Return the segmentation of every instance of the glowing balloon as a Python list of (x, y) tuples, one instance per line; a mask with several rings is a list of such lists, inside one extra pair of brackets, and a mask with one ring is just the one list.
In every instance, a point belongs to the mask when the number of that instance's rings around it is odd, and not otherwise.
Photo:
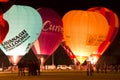
[(3, 19), (3, 14), (13, 5), (15, 0), (9, 0), (11, 1), (7, 0), (0, 0), (0, 44), (1, 44), (8, 32), (9, 26), (8, 22), (7, 21)]
[(0, 45), (6, 36), (8, 32), (9, 28), (8, 22), (7, 21), (3, 19), (3, 15), (1, 15), (0, 18)]
[(8, 2), (10, 0), (0, 0), (0, 2)]
[(31, 47), (31, 46), (33, 43), (38, 37), (41, 31), (42, 25), (42, 20), (40, 14), (34, 9), (32, 7), (19, 5), (14, 5), (4, 14), (4, 18), (9, 24), (9, 31), (6, 37), (3, 42), (0, 46), (0, 47), (5, 54), (10, 58), (12, 63), (15, 65), (16, 65), (19, 60), (16, 59), (20, 59), (20, 56), (22, 56), (26, 54)]
[(42, 56), (43, 57), (47, 57), (49, 56), (57, 49), (63, 38), (63, 33), (62, 35), (63, 30), (63, 26), (61, 17), (53, 10), (49, 8), (39, 8), (38, 11), (41, 15), (43, 22), (43, 26), (42, 31), (38, 39), (35, 43), (33, 47), (32, 46), (32, 50), (33, 50), (35, 54), (38, 54)]
[(101, 14), (107, 19), (109, 26), (110, 29), (109, 30), (106, 40), (102, 43), (98, 49), (98, 52), (101, 56), (104, 52), (113, 41), (115, 38), (118, 32), (119, 28), (119, 22), (118, 17), (113, 11), (108, 9), (109, 8), (101, 7), (93, 7), (87, 10), (92, 11), (93, 11), (97, 12)]
[(68, 12), (63, 16), (63, 27), (64, 25), (63, 29), (64, 39), (66, 41), (66, 45), (70, 46), (69, 47), (75, 55), (78, 60), (79, 60), (81, 64), (82, 63), (92, 54), (94, 54), (98, 55), (97, 52), (98, 47), (102, 44), (103, 40), (104, 42), (106, 38), (109, 30), (109, 26), (107, 21), (105, 17), (102, 15), (96, 12), (88, 11), (77, 10), (73, 10)]

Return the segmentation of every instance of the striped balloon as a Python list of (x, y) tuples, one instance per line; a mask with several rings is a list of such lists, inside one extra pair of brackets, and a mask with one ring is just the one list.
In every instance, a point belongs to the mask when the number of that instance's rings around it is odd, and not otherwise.
[(93, 7), (87, 10), (92, 11), (94, 11), (99, 13), (103, 15), (107, 20), (109, 24), (109, 28), (110, 26), (109, 30), (108, 35), (106, 39), (101, 45), (98, 49), (98, 54), (102, 55), (111, 43), (112, 43), (116, 36), (118, 32), (119, 28), (119, 20), (117, 14), (111, 10), (107, 8), (103, 7)]

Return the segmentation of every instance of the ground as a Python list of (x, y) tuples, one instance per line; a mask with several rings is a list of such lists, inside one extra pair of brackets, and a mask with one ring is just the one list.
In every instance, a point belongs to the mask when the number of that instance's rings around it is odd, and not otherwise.
[(42, 71), (40, 76), (28, 76), (26, 73), (26, 76), (18, 76), (18, 74), (16, 73), (0, 73), (0, 80), (120, 80), (120, 72), (114, 72), (102, 73), (98, 73), (94, 72), (92, 76), (87, 76), (85, 71)]

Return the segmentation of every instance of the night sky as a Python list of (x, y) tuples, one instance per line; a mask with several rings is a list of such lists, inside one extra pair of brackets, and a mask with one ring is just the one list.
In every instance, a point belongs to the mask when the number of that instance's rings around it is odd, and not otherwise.
[[(51, 8), (57, 12), (62, 18), (64, 14), (69, 11), (74, 9), (75, 11), (75, 9), (82, 10), (87, 10), (89, 8), (97, 6), (100, 6), (108, 8), (113, 11), (118, 15), (118, 16), (120, 20), (120, 4), (119, 0), (15, 0), (16, 1), (13, 4), (21, 5), (25, 5), (30, 6), (36, 9), (39, 8), (46, 7)], [(119, 32), (114, 41), (109, 47), (106, 51), (105, 54), (110, 56), (110, 55), (114, 56), (112, 55), (116, 56), (116, 55), (120, 57), (120, 30), (119, 28)], [(12, 1), (15, 1), (13, 0), (11, 0), (11, 2), (9, 3), (1, 3), (3, 10), (6, 11), (12, 4)]]
[(61, 16), (62, 17), (66, 12), (70, 10), (75, 9), (85, 10), (91, 7), (98, 6), (102, 6), (108, 8), (112, 10), (118, 14), (119, 14), (119, 18), (120, 16), (120, 4), (119, 0), (16, 0), (15, 3), (16, 4), (26, 5), (36, 8), (36, 9), (42, 7), (48, 7), (53, 9), (58, 12)]

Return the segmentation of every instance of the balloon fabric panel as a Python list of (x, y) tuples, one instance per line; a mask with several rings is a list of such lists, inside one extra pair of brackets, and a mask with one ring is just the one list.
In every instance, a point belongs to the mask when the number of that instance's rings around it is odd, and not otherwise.
[[(58, 44), (61, 40), (63, 38), (60, 39), (61, 34), (57, 34), (51, 33), (48, 34), (47, 32), (42, 32), (39, 39), (40, 39), (40, 48), (41, 54), (50, 55), (54, 52), (52, 51), (55, 51), (58, 47), (59, 45)], [(45, 44), (46, 44), (46, 45), (45, 46)], [(45, 49), (46, 49), (46, 50), (45, 51)]]
[(3, 16), (4, 15), (0, 16), (0, 45), (2, 43), (6, 36), (9, 30), (9, 25), (7, 21), (3, 19)]
[(119, 24), (118, 20), (119, 22), (117, 15), (111, 10), (107, 8), (103, 7), (93, 7), (89, 9), (88, 10), (100, 13), (101, 14), (106, 18), (109, 24), (109, 26), (110, 28), (106, 39), (101, 45), (98, 49), (98, 52), (101, 56), (107, 48), (113, 41), (118, 31), (119, 28)]
[(0, 47), (4, 52), (7, 55), (25, 55), (25, 53), (27, 53), (33, 43), (38, 37), (41, 31), (42, 27), (42, 20), (40, 14), (34, 9), (32, 7), (19, 5), (14, 5), (4, 14), (4, 18), (7, 22), (8, 21), (10, 29), (9, 27), (9, 31), (4, 41), (0, 46)]

